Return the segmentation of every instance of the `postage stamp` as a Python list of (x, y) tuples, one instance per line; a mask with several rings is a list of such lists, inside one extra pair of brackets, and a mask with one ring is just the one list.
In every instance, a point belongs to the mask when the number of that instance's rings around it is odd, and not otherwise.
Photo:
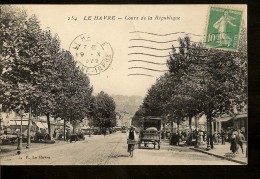
[(86, 34), (82, 34), (78, 36), (71, 42), (69, 50), (74, 57), (81, 69), (89, 75), (96, 75), (101, 73), (108, 69), (112, 62), (113, 58), (113, 50), (110, 44), (111, 43), (106, 42), (102, 43), (99, 43), (94, 40), (89, 36)]
[(221, 49), (230, 50), (234, 51), (238, 48), (240, 31), (242, 18), (242, 14), (243, 14), (242, 10), (238, 10), (220, 7), (210, 7), (209, 17), (208, 17), (206, 34), (205, 35), (205, 41), (206, 47), (220, 48)]

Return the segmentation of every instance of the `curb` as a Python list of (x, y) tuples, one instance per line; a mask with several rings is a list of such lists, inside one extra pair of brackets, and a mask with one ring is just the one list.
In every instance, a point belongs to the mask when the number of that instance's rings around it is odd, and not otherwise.
[[(70, 144), (70, 142), (66, 142), (62, 143), (58, 144), (59, 143), (50, 144), (46, 146), (38, 146), (40, 147), (26, 149), (26, 148), (21, 150), (22, 152), (20, 153), (25, 153), (36, 150), (49, 148), (55, 146), (61, 146), (66, 144)], [(15, 150), (11, 150), (10, 152), (3, 153), (5, 154), (0, 155), (0, 159), (6, 157), (14, 156), (16, 155), (20, 155), (18, 154), (17, 153), (18, 150), (14, 149)], [(84, 141), (89, 141), (85, 139)], [(93, 137), (92, 135), (91, 137)], [(78, 142), (80, 142), (79, 140)]]
[(240, 164), (247, 165), (247, 163), (240, 161), (229, 158), (219, 155), (215, 154), (205, 151), (195, 148), (191, 148), (190, 146), (190, 149), (196, 151), (204, 153), (210, 155), (223, 159), (238, 163)]
[[(55, 146), (61, 146), (66, 144), (70, 144), (68, 143), (63, 143), (59, 144), (52, 144), (45, 146), (38, 146), (40, 147), (25, 149), (27, 148), (20, 150), (22, 154), (32, 151), (36, 150), (49, 148)], [(4, 153), (6, 154), (0, 155), (0, 158), (8, 157), (18, 155), (20, 154), (17, 154), (17, 151), (19, 151), (15, 149), (13, 150), (12, 150), (9, 152)]]

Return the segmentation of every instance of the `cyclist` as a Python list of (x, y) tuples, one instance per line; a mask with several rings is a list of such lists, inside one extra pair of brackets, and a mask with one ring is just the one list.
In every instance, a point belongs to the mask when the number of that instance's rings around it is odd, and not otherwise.
[[(132, 126), (131, 126), (128, 134), (128, 138), (126, 139), (135, 140), (136, 142), (137, 136), (135, 130), (136, 129)], [(128, 144), (128, 151), (130, 154), (131, 155), (130, 151), (131, 153), (131, 147), (134, 147), (135, 144)]]

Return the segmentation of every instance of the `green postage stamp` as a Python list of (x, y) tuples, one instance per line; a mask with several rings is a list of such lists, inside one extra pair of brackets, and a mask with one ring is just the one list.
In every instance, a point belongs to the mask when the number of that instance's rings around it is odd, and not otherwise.
[(217, 7), (210, 7), (210, 10), (208, 20), (205, 43), (206, 43), (206, 47), (210, 47), (223, 49), (228, 50), (237, 50), (241, 25), (242, 17), (242, 11), (240, 10), (236, 10), (227, 8)]

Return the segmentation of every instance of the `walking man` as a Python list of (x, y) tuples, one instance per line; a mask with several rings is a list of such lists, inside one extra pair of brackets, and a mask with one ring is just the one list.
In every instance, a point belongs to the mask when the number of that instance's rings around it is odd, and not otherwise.
[[(238, 133), (237, 138), (238, 144), (240, 147), (242, 151), (242, 155), (243, 153), (243, 141), (245, 141), (245, 137), (244, 136), (241, 132), (242, 131), (238, 129)], [(237, 149), (237, 154), (238, 152), (239, 146)]]
[(226, 135), (225, 131), (221, 130), (221, 135), (222, 145), (225, 145), (225, 141)]

